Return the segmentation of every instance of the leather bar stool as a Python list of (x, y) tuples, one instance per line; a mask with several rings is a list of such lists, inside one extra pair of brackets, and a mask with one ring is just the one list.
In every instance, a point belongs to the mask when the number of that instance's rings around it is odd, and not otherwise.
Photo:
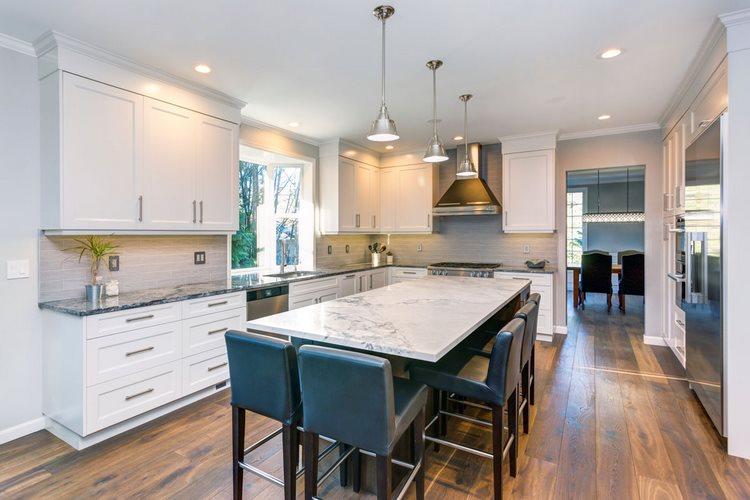
[[(427, 428), (438, 422), (442, 413), (492, 428), (492, 453), (472, 448), (440, 438), (427, 435), (424, 439), (493, 460), (494, 499), (502, 499), (502, 466), (504, 457), (509, 456), (510, 475), (515, 478), (517, 470), (518, 423), (518, 399), (521, 356), (525, 326), (524, 319), (514, 318), (498, 333), (490, 354), (486, 356), (472, 350), (460, 348), (453, 350), (436, 363), (414, 363), (410, 368), (410, 375), (414, 381), (423, 383), (438, 391), (482, 402), (490, 407), (492, 414), (491, 422), (439, 409)], [(505, 406), (508, 411), (508, 439), (503, 443), (503, 416)]]
[[(302, 408), (296, 350), (291, 343), (261, 335), (237, 331), (229, 331), (224, 335), (227, 347), (232, 396), (233, 459), (234, 499), (241, 499), (243, 489), (243, 471), (247, 471), (284, 488), (284, 499), (295, 499), (296, 481), (304, 472), (304, 468), (298, 469)], [(245, 454), (250, 453), (274, 438), (282, 433), (283, 480), (245, 462)], [(246, 410), (280, 422), (282, 427), (245, 448), (245, 416)], [(348, 455), (343, 444), (323, 436), (329, 443), (320, 454), (321, 459), (338, 448), (343, 457), (336, 460), (335, 465), (341, 467), (341, 485), (345, 486), (347, 481), (344, 461)]]
[[(424, 412), (428, 391), (422, 383), (393, 377), (390, 363), (387, 359), (365, 354), (319, 346), (305, 345), (299, 349), (299, 368), (304, 412), (305, 444), (305, 499), (312, 499), (317, 493), (317, 482), (311, 479), (317, 476), (318, 460), (317, 453), (318, 435), (322, 434), (339, 440), (352, 447), (349, 453), (365, 450), (376, 456), (377, 480), (377, 498), (390, 500), (393, 496), (392, 487), (392, 463), (407, 466), (411, 471), (401, 491), (405, 491), (413, 481), (416, 486), (416, 498), (424, 498)], [(392, 460), (392, 454), (397, 441), (412, 427), (414, 464)], [(355, 464), (355, 491), (359, 490), (357, 468)]]

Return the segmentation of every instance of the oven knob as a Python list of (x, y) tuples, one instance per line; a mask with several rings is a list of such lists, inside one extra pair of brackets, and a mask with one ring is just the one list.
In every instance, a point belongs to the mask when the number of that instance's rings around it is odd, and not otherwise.
[(470, 274), (470, 277), (476, 277), (476, 272), (472, 271)]
[(449, 271), (445, 270), (443, 272), (442, 270), (442, 275), (444, 276), (448, 276), (448, 272)]
[(483, 275), (483, 277), (487, 278), (491, 277), (489, 275), (489, 272), (484, 272)]
[(438, 271), (434, 270), (432, 270), (432, 275), (437, 275), (438, 273)]

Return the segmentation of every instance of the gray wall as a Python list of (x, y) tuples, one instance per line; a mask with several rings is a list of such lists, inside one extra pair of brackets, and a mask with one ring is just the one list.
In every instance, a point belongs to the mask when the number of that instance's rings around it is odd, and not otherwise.
[[(0, 172), (0, 211), (3, 215), (0, 250), (0, 382), (0, 443), (11, 434), (10, 428), (21, 426), (30, 431), (41, 426), (41, 322), (37, 302), (37, 249), (40, 214), (39, 125), (39, 92), (36, 59), (4, 48), (0, 48)], [(27, 259), (30, 263), (31, 277), (27, 279), (5, 280), (6, 260)]]
[(639, 222), (637, 223), (587, 223), (587, 241), (586, 250), (590, 250), (595, 249), (613, 253), (624, 250), (644, 250), (644, 223)]

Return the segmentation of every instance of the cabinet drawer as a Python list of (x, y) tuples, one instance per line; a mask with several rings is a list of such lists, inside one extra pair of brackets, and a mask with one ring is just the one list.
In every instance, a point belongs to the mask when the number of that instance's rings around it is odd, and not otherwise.
[(183, 321), (183, 356), (187, 357), (202, 352), (225, 346), (224, 333), (228, 330), (245, 330), (246, 308), (241, 308), (188, 319)]
[(391, 274), (393, 278), (397, 278), (414, 279), (423, 277), (428, 275), (427, 270), (422, 268), (404, 268), (394, 267)]
[(90, 387), (86, 390), (86, 433), (89, 434), (148, 411), (175, 400), (181, 396), (181, 361), (170, 363)]
[(184, 301), (182, 304), (182, 314), (184, 319), (200, 316), (208, 314), (246, 307), (246, 294), (243, 292), (205, 297)]
[(182, 361), (183, 365), (182, 375), (183, 379), (182, 384), (183, 390), (183, 394), (186, 395), (222, 382), (229, 378), (228, 359), (225, 347), (221, 347), (216, 349), (204, 352), (200, 354), (186, 358)]
[(86, 342), (87, 387), (144, 370), (149, 368), (180, 359), (182, 347), (181, 322), (173, 322), (155, 326), (93, 339)]
[(313, 280), (296, 283), (289, 284), (289, 290), (290, 298), (294, 295), (320, 291), (338, 287), (338, 279), (335, 277)]
[(177, 302), (146, 307), (113, 312), (99, 315), (93, 315), (86, 318), (86, 326), (87, 338), (91, 339), (137, 329), (181, 320), (181, 304)]

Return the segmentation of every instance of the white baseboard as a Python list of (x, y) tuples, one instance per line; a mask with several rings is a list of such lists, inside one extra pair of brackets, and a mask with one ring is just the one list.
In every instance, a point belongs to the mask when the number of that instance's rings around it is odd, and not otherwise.
[(38, 418), (30, 420), (6, 429), (0, 430), (0, 445), (27, 435), (45, 428), (45, 421), (44, 417), (38, 417)]
[(553, 342), (553, 335), (548, 334), (538, 333), (536, 339), (539, 341), (546, 342), (550, 343)]
[(566, 335), (568, 332), (567, 326), (559, 325), (555, 325), (553, 328), (554, 333), (557, 334), (562, 334)]
[(644, 335), (643, 340), (645, 345), (666, 346), (667, 346), (667, 344), (664, 338), (660, 336), (650, 336)]

